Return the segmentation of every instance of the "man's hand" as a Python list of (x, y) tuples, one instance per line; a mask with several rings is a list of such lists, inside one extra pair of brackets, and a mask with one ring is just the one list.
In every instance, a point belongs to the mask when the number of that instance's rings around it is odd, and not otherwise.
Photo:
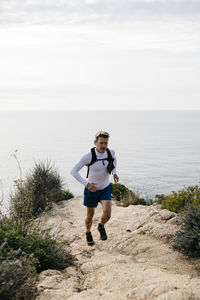
[(119, 180), (119, 178), (117, 174), (113, 174), (113, 178), (115, 183), (117, 183)]
[(86, 188), (92, 192), (94, 192), (98, 190), (98, 188), (97, 188), (95, 183), (89, 183), (88, 181), (88, 185), (87, 183)]

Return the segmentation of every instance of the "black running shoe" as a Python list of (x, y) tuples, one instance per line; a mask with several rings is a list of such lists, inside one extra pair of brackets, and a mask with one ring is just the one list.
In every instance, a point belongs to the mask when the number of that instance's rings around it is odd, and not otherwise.
[(100, 232), (100, 236), (101, 240), (106, 240), (107, 239), (107, 235), (104, 227), (100, 222), (98, 225), (98, 231)]
[(86, 237), (88, 245), (94, 245), (93, 237), (92, 236), (91, 232), (86, 232)]

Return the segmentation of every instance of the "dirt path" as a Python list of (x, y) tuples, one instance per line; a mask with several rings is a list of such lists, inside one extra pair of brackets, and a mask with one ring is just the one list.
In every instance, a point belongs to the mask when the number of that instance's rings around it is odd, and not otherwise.
[(68, 241), (72, 252), (78, 260), (78, 268), (70, 267), (62, 271), (54, 270), (46, 270), (41, 273), (38, 285), (41, 293), (36, 300), (47, 300), (70, 299), (77, 300), (86, 299), (123, 300), (127, 299), (142, 300), (147, 299), (172, 300), (187, 300), (200, 299), (200, 273), (195, 260), (189, 261), (181, 254), (173, 250), (171, 246), (171, 241), (175, 232), (179, 227), (179, 217), (174, 213), (161, 209), (160, 205), (145, 206), (141, 205), (125, 207), (117, 206), (112, 199), (112, 217), (105, 226), (109, 238), (104, 241), (100, 240), (97, 227), (102, 211), (101, 204), (96, 208), (91, 231), (95, 242), (95, 246), (88, 246), (85, 237), (85, 219), (86, 209), (82, 204), (84, 197), (80, 196), (75, 198), (55, 204), (53, 209), (43, 217), (44, 224), (41, 226), (45, 229), (49, 228), (52, 235), (56, 235), (56, 239), (67, 246)]

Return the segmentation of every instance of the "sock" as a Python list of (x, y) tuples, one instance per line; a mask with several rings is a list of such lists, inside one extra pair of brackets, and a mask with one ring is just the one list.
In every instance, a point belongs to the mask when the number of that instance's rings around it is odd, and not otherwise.
[(87, 235), (91, 234), (91, 232), (86, 232), (86, 236)]
[(99, 224), (98, 223), (99, 227), (104, 227), (104, 225), (100, 223)]

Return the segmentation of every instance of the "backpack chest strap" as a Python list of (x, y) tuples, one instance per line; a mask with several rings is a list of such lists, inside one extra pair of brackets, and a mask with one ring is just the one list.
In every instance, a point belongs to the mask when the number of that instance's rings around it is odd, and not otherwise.
[(89, 166), (93, 164), (97, 161), (102, 160), (103, 165), (105, 165), (104, 162), (104, 160), (112, 161), (115, 159), (113, 159), (109, 149), (108, 148), (106, 149), (108, 157), (107, 155), (107, 158), (99, 159), (97, 159), (95, 151), (95, 147), (93, 147), (92, 149), (91, 147), (92, 157), (91, 161), (88, 165), (87, 163), (88, 170), (87, 168), (87, 174), (86, 178), (88, 178), (89, 170)]

